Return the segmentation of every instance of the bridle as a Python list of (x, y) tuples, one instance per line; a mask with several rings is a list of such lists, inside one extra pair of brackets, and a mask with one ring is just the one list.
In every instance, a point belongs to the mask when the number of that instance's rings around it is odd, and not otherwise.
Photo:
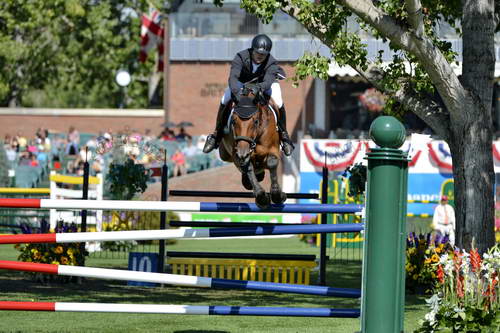
[[(252, 138), (248, 136), (234, 136), (234, 140), (236, 144), (240, 141), (244, 141), (250, 144), (250, 151), (254, 151), (256, 147), (256, 137), (254, 138)], [(240, 108), (254, 108), (257, 106), (240, 106)], [(232, 127), (233, 132), (234, 134), (234, 124)], [(256, 112), (261, 112), (258, 108)]]

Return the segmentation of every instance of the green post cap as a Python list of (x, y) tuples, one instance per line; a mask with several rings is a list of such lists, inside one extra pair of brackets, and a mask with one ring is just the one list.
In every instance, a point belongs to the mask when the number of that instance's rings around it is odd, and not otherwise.
[(380, 116), (373, 121), (370, 127), (369, 133), (370, 137), (379, 147), (384, 148), (394, 148), (396, 149), (402, 146), (405, 140), (406, 136), (406, 132), (404, 127), (402, 123), (395, 118), (391, 116)]

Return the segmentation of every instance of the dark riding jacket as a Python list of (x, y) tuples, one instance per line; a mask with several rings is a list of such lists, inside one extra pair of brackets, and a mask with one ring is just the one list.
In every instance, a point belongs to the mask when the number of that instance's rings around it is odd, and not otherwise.
[(277, 61), (270, 53), (267, 57), (258, 67), (255, 73), (252, 73), (252, 62), (251, 55), (252, 49), (250, 48), (245, 50), (238, 52), (232, 62), (229, 77), (229, 86), (233, 96), (237, 96), (239, 92), (238, 81), (245, 83), (257, 77), (259, 85), (263, 91), (269, 90), (271, 86), (276, 80), (278, 73), (286, 77), (284, 70), (278, 65)]

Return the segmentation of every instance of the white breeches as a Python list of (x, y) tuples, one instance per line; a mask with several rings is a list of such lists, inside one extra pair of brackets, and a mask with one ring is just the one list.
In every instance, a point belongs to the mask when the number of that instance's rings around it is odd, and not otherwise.
[(440, 235), (445, 236), (443, 235), (448, 235), (450, 240), (450, 243), (453, 247), (455, 243), (455, 232), (452, 224), (445, 225), (443, 224), (437, 224), (437, 225), (435, 228), (435, 229)]
[[(278, 82), (274, 82), (269, 90), (265, 91), (265, 93), (271, 95), (272, 98), (279, 108), (281, 108), (283, 104), (282, 96), (280, 86)], [(221, 99), (221, 104), (226, 105), (231, 98), (231, 91), (229, 87), (228, 86), (225, 90), (224, 94)], [(238, 81), (238, 85), (240, 89), (241, 88), (243, 87), (243, 83), (242, 83)]]

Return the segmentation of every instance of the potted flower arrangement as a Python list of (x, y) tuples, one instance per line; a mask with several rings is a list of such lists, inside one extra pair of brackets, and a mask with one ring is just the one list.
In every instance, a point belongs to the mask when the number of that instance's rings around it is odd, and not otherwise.
[(406, 260), (405, 270), (406, 272), (406, 288), (409, 292), (422, 294), (430, 292), (436, 280), (437, 274), (437, 267), (435, 266), (442, 254), (454, 252), (448, 241), (448, 237), (441, 237), (437, 235), (433, 238), (430, 233), (425, 235), (421, 234), (417, 236), (415, 233), (410, 233), (407, 239)]
[(448, 327), (453, 332), (498, 332), (500, 328), (500, 286), (499, 282), (500, 266), (500, 249), (498, 244), (482, 256), (473, 248), (470, 252), (456, 250), (453, 254), (443, 254), (435, 265), (437, 269), (437, 283), (436, 292), (427, 302), (430, 308), (430, 312), (426, 314), (425, 318), (421, 323), (421, 327), (415, 332), (436, 332)]

